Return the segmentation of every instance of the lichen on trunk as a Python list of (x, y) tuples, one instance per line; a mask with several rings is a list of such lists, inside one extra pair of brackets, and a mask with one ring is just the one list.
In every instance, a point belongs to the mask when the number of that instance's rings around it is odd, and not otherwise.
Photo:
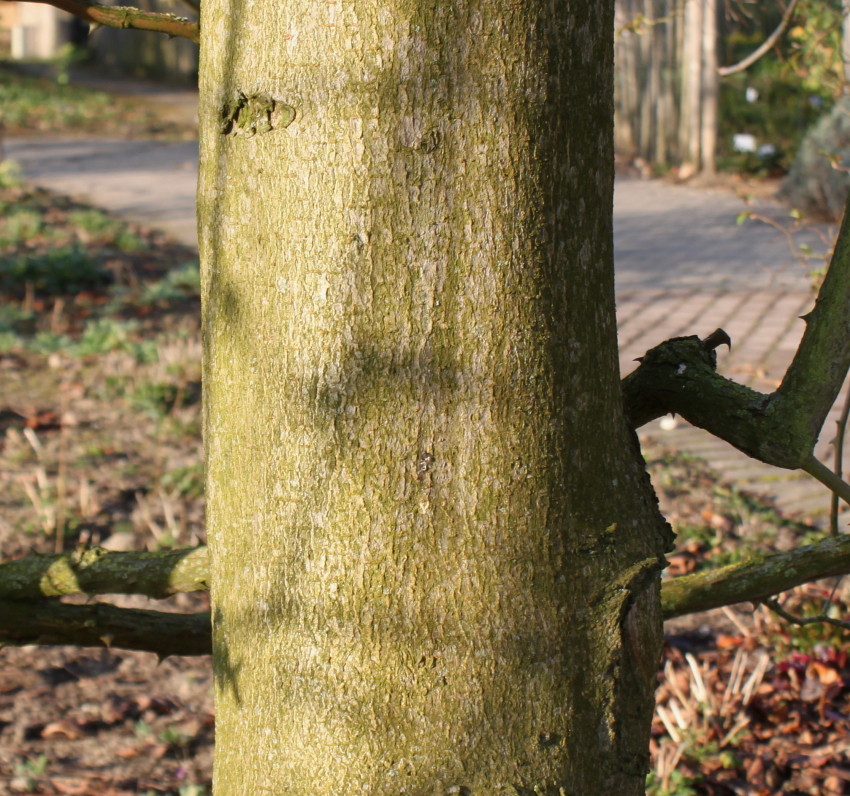
[[(200, 233), (203, 270), (205, 433), (217, 707), (216, 794), (642, 793), (660, 628), (657, 572), (668, 537), (621, 410), (613, 306), (611, 92), (612, 3), (485, 0), (256, 4), (207, 0), (202, 17)], [(260, 123), (238, 136), (221, 119), (239, 119), (257, 96), (263, 108), (291, 107), (285, 124)]]

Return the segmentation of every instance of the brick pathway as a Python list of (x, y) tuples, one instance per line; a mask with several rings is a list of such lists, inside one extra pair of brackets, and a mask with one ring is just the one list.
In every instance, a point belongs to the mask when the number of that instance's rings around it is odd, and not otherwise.
[[(785, 236), (766, 224), (752, 219), (735, 223), (745, 204), (729, 192), (691, 189), (658, 182), (619, 181), (615, 194), (615, 256), (622, 373), (633, 370), (635, 358), (666, 338), (688, 334), (704, 336), (722, 326), (734, 340), (731, 353), (719, 350), (720, 371), (759, 390), (770, 391), (778, 384), (803, 332), (803, 322), (797, 319), (811, 307), (813, 299), (805, 266), (795, 259)], [(198, 147), (194, 142), (40, 141), (7, 140), (6, 155), (18, 160), (27, 178), (57, 190), (78, 195), (129, 218), (165, 229), (184, 242), (195, 246), (194, 207)], [(805, 474), (780, 470), (755, 462), (722, 442), (680, 420), (672, 430), (657, 421), (640, 431), (678, 449), (700, 455), (741, 487), (773, 495), (784, 510), (824, 521), (829, 500), (827, 490)], [(761, 214), (781, 222), (788, 214), (778, 206), (764, 201), (754, 208)], [(829, 439), (835, 426), (828, 420), (817, 454), (826, 462), (831, 456)], [(823, 251), (822, 238), (812, 232), (796, 239)]]

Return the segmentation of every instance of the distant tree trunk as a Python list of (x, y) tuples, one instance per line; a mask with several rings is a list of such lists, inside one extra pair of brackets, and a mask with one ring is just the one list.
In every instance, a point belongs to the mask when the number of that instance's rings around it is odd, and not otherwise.
[(717, 0), (704, 0), (703, 13), (702, 55), (700, 103), (701, 107), (700, 130), (700, 161), (702, 173), (710, 175), (716, 172), (716, 158), (719, 86), (717, 46)]
[(639, 154), (638, 147), (639, 101), (640, 91), (637, 84), (639, 73), (635, 48), (632, 44), (633, 35), (622, 29), (629, 23), (627, 0), (621, 0), (617, 4), (615, 27), (618, 33), (615, 43), (616, 50), (615, 91), (615, 145), (618, 155), (629, 161)]
[(612, 262), (612, 2), (495, 0), (249, 3), (245, 0), (204, 0), (202, 7), (200, 230), (203, 269), (204, 395), (217, 714), (215, 782), (216, 796), (275, 794), (396, 796), (400, 794), (643, 795), (655, 677), (661, 642), (658, 568), (668, 540), (632, 434), (624, 423), (617, 361)]
[(842, 55), (844, 67), (844, 79), (846, 84), (850, 85), (850, 0), (842, 0)]
[(684, 13), (684, 37), (682, 61), (682, 114), (680, 126), (680, 147), (683, 176), (689, 176), (699, 171), (701, 166), (700, 141), (702, 127), (701, 118), (703, 25), (703, 0), (685, 0)]

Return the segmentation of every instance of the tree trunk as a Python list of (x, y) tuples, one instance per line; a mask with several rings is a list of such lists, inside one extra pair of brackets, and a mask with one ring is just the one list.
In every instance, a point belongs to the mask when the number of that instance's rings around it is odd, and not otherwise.
[(619, 0), (616, 5), (615, 14), (615, 116), (615, 147), (618, 155), (629, 161), (640, 154), (638, 139), (640, 119), (639, 87), (638, 80), (640, 69), (638, 56), (639, 46), (636, 34), (628, 28), (633, 22), (637, 10), (629, 0)]
[(622, 412), (617, 360), (612, 267), (612, 1), (456, 0), (258, 3), (204, 0), (202, 7), (200, 234), (203, 269), (205, 421), (217, 711), (215, 794), (393, 794), (643, 794), (660, 633), (658, 561), (669, 540)]
[(716, 173), (716, 160), (719, 88), (717, 45), (717, 0), (703, 0), (702, 68), (701, 73), (700, 155), (703, 174), (712, 175)]
[(701, 166), (700, 150), (702, 69), (703, 19), (703, 0), (685, 0), (684, 11), (684, 40), (682, 56), (682, 113), (680, 129), (681, 176), (688, 177), (699, 171)]
[[(845, 83), (850, 84), (850, 0), (842, 0), (842, 54), (844, 79)], [(845, 86), (845, 94), (847, 89)]]

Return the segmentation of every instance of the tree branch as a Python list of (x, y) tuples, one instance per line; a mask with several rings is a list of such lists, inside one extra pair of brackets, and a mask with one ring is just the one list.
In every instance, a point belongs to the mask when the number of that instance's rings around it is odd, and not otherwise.
[[(209, 613), (185, 614), (120, 608), (104, 603), (71, 606), (52, 599), (9, 600), (9, 595), (33, 597), (75, 593), (139, 593), (154, 597), (207, 588), (207, 548), (202, 548), (158, 553), (105, 553), (99, 550), (86, 565), (68, 555), (31, 556), (0, 565), (0, 644), (64, 644), (80, 646), (102, 646), (151, 651), (163, 656), (208, 654), (210, 650)], [(663, 619), (667, 619), (746, 601), (760, 601), (795, 586), (818, 579), (850, 573), (850, 536), (841, 536), (819, 544), (768, 556), (754, 556), (738, 564), (664, 581), (661, 594)]]
[(171, 37), (179, 37), (188, 39), (196, 43), (200, 43), (200, 31), (198, 23), (172, 14), (145, 11), (132, 7), (102, 5), (88, 0), (26, 0), (32, 2), (48, 4), (94, 24), (117, 28), (143, 30), (163, 33)]
[(90, 595), (103, 594), (138, 594), (159, 599), (178, 593), (208, 590), (208, 556), (206, 546), (158, 552), (109, 552), (101, 548), (91, 548), (81, 552), (55, 555), (32, 555), (0, 564), (0, 600), (25, 600), (82, 593)]
[(812, 450), (817, 437), (809, 433), (810, 426), (799, 416), (789, 418), (778, 412), (772, 396), (762, 394), (716, 373), (716, 356), (713, 350), (696, 336), (669, 339), (647, 352), (638, 368), (623, 380), (622, 384), (627, 418), (635, 429), (667, 413), (679, 414), (693, 424), (727, 441), (750, 456), (770, 464), (790, 469), (800, 468)]
[(663, 619), (668, 619), (746, 601), (759, 602), (788, 589), (815, 580), (850, 573), (850, 536), (840, 536), (821, 543), (767, 556), (757, 555), (737, 564), (668, 580), (662, 584), (661, 598)]
[(124, 609), (103, 603), (84, 605), (71, 605), (52, 600), (29, 602), (0, 601), (0, 644), (21, 645), (31, 644), (121, 648), (154, 652), (161, 657), (172, 655), (198, 655), (209, 654), (211, 650), (210, 616), (208, 612), (183, 614), (134, 609)]
[(719, 67), (717, 71), (720, 76), (726, 76), (740, 72), (745, 70), (770, 50), (783, 34), (791, 22), (798, 0), (791, 0), (778, 26), (764, 42), (754, 51), (736, 64), (724, 67)]
[(823, 464), (814, 456), (814, 455), (810, 455), (804, 463), (801, 468), (832, 491), (834, 496), (842, 499), (850, 506), (850, 484), (842, 480), (838, 475)]
[(804, 317), (806, 328), (799, 346), (774, 399), (780, 405), (782, 415), (801, 414), (809, 425), (809, 434), (816, 439), (831, 408), (839, 394), (850, 365), (850, 215), (848, 203), (828, 270), (819, 290), (813, 310)]
[(650, 350), (640, 361), (640, 366), (622, 381), (626, 415), (635, 428), (667, 413), (679, 414), (691, 423), (708, 431), (752, 457), (782, 468), (812, 470), (812, 452), (828, 412), (840, 391), (850, 363), (850, 213), (846, 212), (828, 273), (822, 284), (813, 310), (805, 318), (807, 327), (800, 345), (780, 387), (770, 395), (762, 394), (717, 374), (714, 348), (725, 339), (712, 335), (702, 342), (696, 336), (670, 339)]

